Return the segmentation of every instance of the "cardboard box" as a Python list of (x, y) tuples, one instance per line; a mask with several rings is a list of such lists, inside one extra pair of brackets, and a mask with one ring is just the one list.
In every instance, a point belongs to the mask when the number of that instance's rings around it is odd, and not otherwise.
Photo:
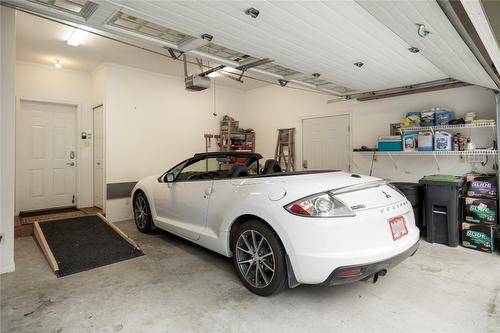
[(462, 223), (462, 243), (463, 247), (474, 249), (480, 251), (489, 253), (493, 253), (494, 249), (494, 235), (496, 227), (492, 225), (478, 224)]
[(496, 224), (497, 220), (497, 205), (496, 200), (465, 197), (464, 216), (464, 222), (479, 224), (479, 223), (490, 224)]
[(476, 177), (476, 178), (469, 182), (468, 186), (467, 195), (469, 197), (481, 198), (496, 199), (497, 195), (497, 190), (496, 177), (491, 177), (487, 176), (483, 177)]

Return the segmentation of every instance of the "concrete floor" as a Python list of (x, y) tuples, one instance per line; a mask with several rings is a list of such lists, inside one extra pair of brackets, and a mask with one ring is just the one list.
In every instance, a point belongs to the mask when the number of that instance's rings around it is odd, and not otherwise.
[(117, 223), (130, 236), (138, 242), (145, 252), (145, 256), (57, 279), (53, 274), (33, 238), (16, 239), (16, 272), (1, 276), (1, 332), (281, 332), (403, 332), (500, 332), (500, 255), (490, 255), (458, 247), (454, 248), (422, 242), (418, 253), (394, 269), (376, 284), (364, 282), (339, 287), (301, 286), (269, 298), (256, 297), (243, 287), (233, 272), (230, 260), (171, 235), (161, 232), (151, 235), (139, 234), (131, 221)]

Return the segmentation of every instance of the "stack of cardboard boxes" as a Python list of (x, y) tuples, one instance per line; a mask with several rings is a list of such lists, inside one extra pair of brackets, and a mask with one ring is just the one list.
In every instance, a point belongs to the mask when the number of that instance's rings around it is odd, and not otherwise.
[(486, 176), (472, 173), (466, 175), (467, 179), (467, 191), (464, 199), (462, 231), (462, 245), (465, 247), (491, 253), (495, 250), (495, 237), (498, 219), (497, 212), (497, 181), (495, 176)]

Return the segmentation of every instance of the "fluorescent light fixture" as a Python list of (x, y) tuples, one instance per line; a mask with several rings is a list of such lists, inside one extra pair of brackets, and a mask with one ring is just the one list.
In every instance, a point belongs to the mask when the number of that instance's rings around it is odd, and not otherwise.
[(217, 77), (221, 75), (220, 71), (217, 71), (207, 74), (208, 77), (213, 78)]
[(82, 30), (78, 28), (75, 28), (68, 39), (67, 38), (67, 43), (68, 45), (76, 47), (80, 45), (80, 44), (83, 40), (85, 36), (85, 31)]
[(59, 59), (56, 59), (56, 63), (55, 61), (54, 66), (56, 69), (60, 69), (62, 67)]

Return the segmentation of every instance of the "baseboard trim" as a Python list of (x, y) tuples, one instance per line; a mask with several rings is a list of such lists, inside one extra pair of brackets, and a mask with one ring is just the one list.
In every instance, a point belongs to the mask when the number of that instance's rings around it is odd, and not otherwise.
[(0, 274), (3, 274), (13, 272), (15, 271), (15, 264), (13, 263), (10, 265), (8, 265), (0, 267)]

